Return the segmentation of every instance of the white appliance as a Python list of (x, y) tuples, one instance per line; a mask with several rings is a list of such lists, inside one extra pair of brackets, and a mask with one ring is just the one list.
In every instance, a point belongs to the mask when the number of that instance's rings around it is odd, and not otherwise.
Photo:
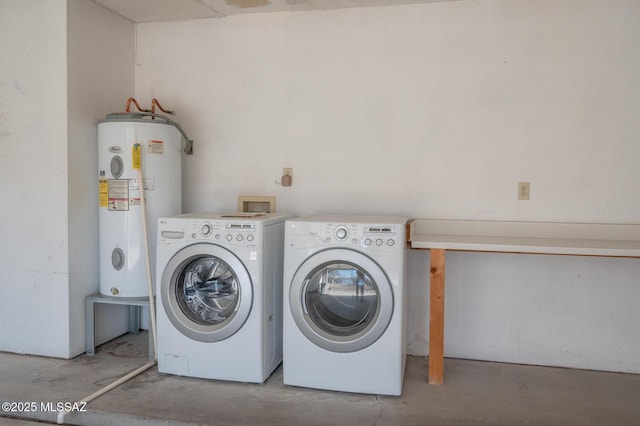
[(178, 128), (160, 119), (154, 120), (114, 113), (98, 124), (99, 206), (99, 241), (100, 293), (106, 296), (132, 298), (148, 297), (148, 286), (140, 200), (138, 168), (133, 166), (136, 159), (141, 157), (146, 205), (151, 268), (153, 272), (155, 258), (156, 226), (158, 217), (178, 214), (182, 212), (181, 167), (181, 134)]
[(407, 217), (389, 217), (312, 216), (287, 220), (285, 230), (284, 280), (283, 286), (284, 324), (283, 372), (285, 384), (306, 387), (351, 392), (394, 395), (401, 395), (406, 358), (405, 329), (405, 237)]
[(228, 214), (200, 213), (160, 218), (158, 224), (156, 289), (158, 301), (157, 324), (158, 370), (163, 373), (202, 378), (262, 383), (282, 361), (282, 272), (284, 227), (285, 215), (264, 213), (232, 213)]

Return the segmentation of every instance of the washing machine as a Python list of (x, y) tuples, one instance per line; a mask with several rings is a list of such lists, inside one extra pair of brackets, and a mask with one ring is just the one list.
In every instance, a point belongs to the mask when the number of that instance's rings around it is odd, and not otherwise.
[(257, 383), (262, 383), (282, 361), (282, 278), (284, 226), (287, 215), (264, 213), (228, 213), (198, 213), (159, 218), (158, 222), (156, 291), (158, 301), (157, 322), (158, 371), (162, 373), (193, 377)]
[(319, 215), (286, 220), (285, 232), (283, 300), (284, 308), (283, 331), (283, 383), (290, 385), (339, 391), (391, 395), (400, 395), (402, 391), (406, 356), (406, 339), (405, 240), (407, 217), (376, 217), (324, 216)]

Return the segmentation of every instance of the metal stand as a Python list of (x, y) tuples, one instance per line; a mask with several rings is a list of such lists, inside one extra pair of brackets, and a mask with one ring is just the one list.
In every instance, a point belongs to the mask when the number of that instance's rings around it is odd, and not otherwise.
[[(95, 303), (121, 305), (128, 306), (128, 313), (129, 333), (138, 334), (140, 327), (139, 317), (140, 307), (149, 307), (149, 302), (148, 298), (141, 299), (121, 298), (113, 298), (105, 297), (100, 294), (94, 294), (86, 297), (86, 353), (89, 355), (95, 355)], [(149, 337), (149, 359), (155, 359), (155, 353), (154, 346), (151, 335)]]

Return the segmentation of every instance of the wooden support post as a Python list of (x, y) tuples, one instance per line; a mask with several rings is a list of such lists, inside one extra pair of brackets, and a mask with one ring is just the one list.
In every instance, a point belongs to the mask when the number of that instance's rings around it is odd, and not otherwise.
[(445, 249), (430, 249), (430, 318), (428, 374), (428, 378), (429, 384), (443, 384), (444, 372), (444, 317), (445, 253)]

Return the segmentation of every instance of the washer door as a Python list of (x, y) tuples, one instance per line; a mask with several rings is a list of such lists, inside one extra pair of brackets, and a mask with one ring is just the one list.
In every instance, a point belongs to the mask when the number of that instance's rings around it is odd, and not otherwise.
[(230, 251), (214, 244), (196, 244), (180, 250), (168, 263), (163, 272), (160, 291), (164, 309), (171, 323), (185, 336), (201, 342), (216, 342), (230, 337), (242, 327), (250, 313), (253, 295), (251, 279), (242, 262)]
[(308, 339), (321, 348), (336, 352), (351, 352), (360, 350), (374, 343), (385, 332), (393, 313), (393, 293), (391, 285), (384, 271), (370, 258), (359, 252), (347, 249), (328, 249), (306, 259), (296, 272), (291, 283), (289, 298), (292, 315), (299, 329)]

